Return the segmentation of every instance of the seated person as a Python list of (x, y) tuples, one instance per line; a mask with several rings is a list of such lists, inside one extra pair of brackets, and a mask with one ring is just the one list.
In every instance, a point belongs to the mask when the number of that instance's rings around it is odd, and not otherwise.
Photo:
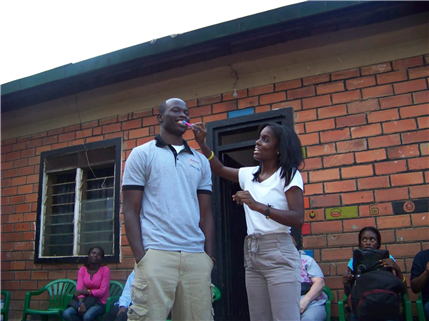
[[(78, 299), (78, 303), (76, 307), (70, 306), (63, 312), (63, 318), (67, 321), (93, 321), (105, 313), (105, 305), (110, 293), (109, 289), (110, 275), (110, 269), (107, 267), (102, 265), (102, 260), (104, 257), (104, 250), (98, 246), (93, 246), (88, 253), (88, 262), (78, 270), (78, 274), (76, 290), (73, 295)], [(93, 306), (88, 306), (89, 297), (94, 298), (90, 301), (96, 302)]]
[(127, 321), (127, 315), (128, 307), (132, 304), (131, 297), (131, 286), (135, 279), (134, 270), (133, 270), (128, 278), (121, 296), (118, 302), (115, 303), (113, 308), (109, 312), (103, 316), (103, 321)]
[[(301, 293), (300, 305), (301, 319), (303, 321), (326, 321), (326, 316), (325, 303), (328, 299), (327, 294), (322, 291), (325, 284), (324, 276), (322, 271), (314, 259), (310, 256), (306, 255), (304, 251), (299, 251), (301, 258), (301, 283), (305, 283), (311, 285), (309, 291), (305, 294)], [(304, 289), (305, 285), (301, 288)]]
[(414, 293), (422, 292), (422, 298), (426, 320), (429, 320), (429, 249), (418, 252), (413, 261), (411, 272), (411, 288)]
[[(359, 247), (361, 249), (379, 249), (381, 245), (381, 237), (380, 233), (377, 228), (371, 227), (365, 227), (360, 230), (358, 237)], [(351, 258), (348, 264), (348, 267), (346, 273), (342, 278), (342, 280), (344, 287), (344, 293), (348, 296), (350, 296), (352, 287), (354, 283), (355, 279), (353, 272), (353, 258)], [(394, 273), (401, 281), (405, 283), (405, 279), (402, 274), (401, 270), (394, 259), (390, 254), (389, 256), (391, 257), (383, 259), (381, 263), (383, 267), (387, 268), (391, 268)], [(357, 320), (355, 313), (350, 313), (350, 320)], [(348, 309), (352, 308), (350, 303)]]

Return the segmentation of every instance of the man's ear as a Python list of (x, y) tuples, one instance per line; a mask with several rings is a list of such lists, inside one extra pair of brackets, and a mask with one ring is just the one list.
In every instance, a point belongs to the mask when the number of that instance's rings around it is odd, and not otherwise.
[(158, 113), (157, 115), (157, 119), (160, 124), (163, 122), (163, 115)]

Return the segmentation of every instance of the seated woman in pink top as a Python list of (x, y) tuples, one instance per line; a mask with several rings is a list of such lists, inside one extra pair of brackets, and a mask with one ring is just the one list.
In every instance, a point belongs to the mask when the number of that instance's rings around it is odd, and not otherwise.
[[(78, 309), (70, 306), (63, 312), (63, 318), (68, 321), (92, 321), (97, 320), (98, 317), (104, 314), (106, 301), (110, 294), (109, 292), (110, 272), (109, 268), (101, 265), (104, 256), (104, 252), (102, 248), (98, 246), (94, 246), (89, 250), (87, 263), (79, 269), (76, 289), (74, 296), (78, 298)], [(90, 307), (85, 306), (85, 297), (88, 297), (91, 296), (98, 299), (95, 304)]]

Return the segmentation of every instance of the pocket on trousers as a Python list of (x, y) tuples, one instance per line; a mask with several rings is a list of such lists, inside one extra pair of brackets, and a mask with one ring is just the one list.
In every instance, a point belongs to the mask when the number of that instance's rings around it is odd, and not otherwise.
[(139, 282), (136, 279), (131, 286), (131, 298), (134, 303), (141, 304), (146, 303), (147, 299), (147, 293), (148, 289), (147, 288), (147, 284)]
[(130, 306), (127, 313), (128, 319), (129, 320), (145, 320), (148, 316), (148, 309), (147, 309), (134, 305), (134, 304)]

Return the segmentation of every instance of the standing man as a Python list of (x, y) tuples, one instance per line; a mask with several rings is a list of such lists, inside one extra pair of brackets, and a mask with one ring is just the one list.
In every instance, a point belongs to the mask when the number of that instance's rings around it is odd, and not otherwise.
[(160, 133), (154, 140), (133, 149), (126, 162), (123, 179), (123, 210), (126, 234), (135, 258), (135, 281), (132, 285), (131, 296), (133, 303), (128, 310), (128, 319), (133, 320), (166, 320), (171, 309), (172, 320), (213, 320), (212, 307), (211, 273), (214, 262), (213, 256), (214, 240), (214, 224), (211, 207), (211, 172), (207, 158), (190, 147), (182, 137), (188, 127), (183, 121), (189, 122), (189, 112), (185, 102), (177, 98), (171, 98), (162, 103), (159, 107), (157, 118), (160, 125)]
[(429, 320), (429, 249), (418, 252), (413, 261), (411, 272), (411, 288), (414, 293), (422, 292), (423, 302), (423, 306), (426, 320)]

